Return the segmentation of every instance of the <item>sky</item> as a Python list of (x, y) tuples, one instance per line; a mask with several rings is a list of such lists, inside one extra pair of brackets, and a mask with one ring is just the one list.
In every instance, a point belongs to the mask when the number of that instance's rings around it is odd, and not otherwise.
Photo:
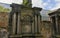
[[(38, 7), (48, 10), (54, 10), (60, 8), (60, 0), (32, 0), (32, 3), (33, 7)], [(12, 4), (13, 3), (22, 4), (22, 0), (0, 0), (1, 3)]]

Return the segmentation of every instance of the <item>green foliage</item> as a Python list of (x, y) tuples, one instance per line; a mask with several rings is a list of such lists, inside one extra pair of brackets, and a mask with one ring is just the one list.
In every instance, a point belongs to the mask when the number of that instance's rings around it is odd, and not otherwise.
[(2, 6), (0, 6), (0, 12), (9, 12), (11, 10), (9, 8), (5, 8)]
[(23, 4), (26, 5), (28, 2), (28, 0), (23, 0)]

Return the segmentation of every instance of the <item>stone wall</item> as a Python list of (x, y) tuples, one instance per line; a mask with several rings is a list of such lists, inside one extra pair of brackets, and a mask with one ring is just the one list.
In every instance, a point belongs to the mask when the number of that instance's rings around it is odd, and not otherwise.
[(52, 33), (51, 26), (51, 22), (49, 21), (42, 21), (41, 24), (41, 33), (43, 36), (43, 38), (52, 38)]
[[(43, 36), (43, 38), (51, 38), (52, 36), (51, 23), (50, 21), (41, 21), (40, 25), (41, 23), (40, 28), (41, 33)], [(0, 12), (0, 27), (7, 27), (8, 25), (8, 23), (9, 13)]]
[(8, 34), (7, 29), (8, 23), (9, 13), (4, 12), (0, 12), (0, 38), (8, 38)]
[(7, 27), (8, 25), (8, 18), (9, 14), (5, 12), (0, 12), (0, 27)]

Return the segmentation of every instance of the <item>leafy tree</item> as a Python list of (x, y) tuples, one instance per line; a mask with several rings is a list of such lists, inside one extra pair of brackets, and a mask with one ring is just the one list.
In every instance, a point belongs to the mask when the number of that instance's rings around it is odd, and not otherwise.
[(0, 12), (9, 12), (11, 10), (9, 8), (5, 8), (2, 6), (0, 6)]

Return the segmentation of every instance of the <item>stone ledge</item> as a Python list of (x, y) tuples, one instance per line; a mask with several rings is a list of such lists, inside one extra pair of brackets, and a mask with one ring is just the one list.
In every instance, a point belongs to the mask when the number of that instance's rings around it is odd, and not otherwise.
[(34, 34), (36, 35), (30, 34), (26, 34), (28, 35), (24, 34), (22, 35), (11, 35), (8, 37), (34, 37), (32, 36), (40, 37), (44, 37), (40, 34)]

